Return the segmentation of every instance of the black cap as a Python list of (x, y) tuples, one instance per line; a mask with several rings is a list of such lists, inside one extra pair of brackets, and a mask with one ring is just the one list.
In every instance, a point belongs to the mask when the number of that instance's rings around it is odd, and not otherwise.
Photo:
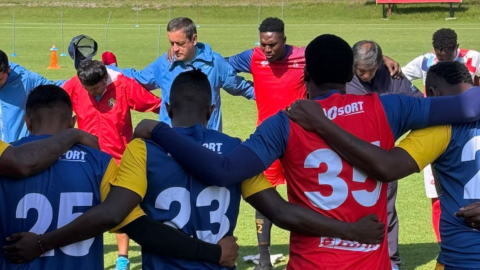
[(88, 60), (92, 60), (93, 56), (95, 56), (97, 52), (98, 46), (96, 41), (90, 37), (85, 35), (80, 35), (73, 38), (69, 45), (68, 50), (70, 56), (74, 61), (75, 69), (77, 69), (82, 61)]

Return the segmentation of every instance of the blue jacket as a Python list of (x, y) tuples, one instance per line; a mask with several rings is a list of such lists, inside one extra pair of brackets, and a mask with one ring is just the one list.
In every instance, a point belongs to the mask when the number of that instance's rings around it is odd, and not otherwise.
[(25, 108), (28, 95), (35, 87), (42, 85), (54, 84), (60, 86), (64, 84), (64, 80), (54, 82), (43, 77), (36, 73), (32, 72), (17, 64), (13, 63), (10, 63), (10, 72), (6, 82), (0, 89), (0, 139), (6, 142), (11, 142), (16, 141), (28, 135), (28, 131), (24, 120)]
[[(243, 96), (249, 99), (254, 99), (254, 94), (253, 83), (237, 75), (233, 67), (219, 54), (213, 51), (209, 45), (201, 43), (197, 43), (197, 52), (195, 56), (188, 64), (200, 69), (207, 75), (211, 85), (212, 95), (212, 103), (215, 107), (207, 126), (208, 128), (221, 131), (222, 127), (220, 88), (225, 89), (230, 95)], [(171, 120), (164, 105), (169, 102), (170, 90), (172, 84), (177, 75), (183, 72), (192, 69), (182, 61), (173, 61), (172, 63), (167, 60), (166, 53), (139, 72), (132, 68), (120, 69), (113, 65), (108, 67), (123, 73), (127, 76), (135, 79), (147, 89), (152, 90), (159, 87), (162, 91), (162, 101), (160, 111), (159, 120), (171, 125)]]

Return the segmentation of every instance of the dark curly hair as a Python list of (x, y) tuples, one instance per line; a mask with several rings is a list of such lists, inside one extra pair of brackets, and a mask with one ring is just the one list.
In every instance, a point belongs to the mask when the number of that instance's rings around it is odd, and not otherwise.
[(433, 42), (432, 42), (434, 49), (436, 49), (442, 51), (450, 51), (455, 49), (458, 44), (457, 39), (457, 35), (455, 31), (451, 29), (445, 28), (444, 28), (437, 30), (433, 35)]
[(427, 78), (430, 74), (434, 74), (440, 78), (444, 79), (449, 85), (456, 85), (462, 83), (466, 83), (473, 84), (472, 78), (467, 68), (464, 64), (454, 61), (446, 61), (444, 62), (440, 62), (430, 67), (427, 74)]
[(271, 32), (284, 33), (284, 22), (278, 18), (269, 17), (262, 21), (262, 22), (259, 27), (259, 32), (262, 33), (267, 32)]

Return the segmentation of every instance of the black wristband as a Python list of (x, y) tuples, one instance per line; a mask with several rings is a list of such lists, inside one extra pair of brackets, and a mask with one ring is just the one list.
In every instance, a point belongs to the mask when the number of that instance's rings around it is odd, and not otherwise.
[(221, 246), (214, 244), (210, 244), (191, 237), (178, 230), (159, 222), (153, 220), (146, 216), (142, 216), (124, 227), (122, 229), (128, 236), (142, 247), (142, 251), (146, 251), (159, 256), (181, 259), (208, 262), (218, 264), (221, 257)]

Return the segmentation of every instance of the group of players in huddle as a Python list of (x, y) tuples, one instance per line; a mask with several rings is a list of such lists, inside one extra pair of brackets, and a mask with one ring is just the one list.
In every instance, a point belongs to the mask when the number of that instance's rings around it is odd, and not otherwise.
[[(81, 85), (93, 106), (107, 96), (110, 109), (120, 105), (120, 98), (104, 89), (112, 80), (111, 75), (131, 77), (148, 89), (162, 88), (161, 106), (149, 109), (160, 111), (160, 121), (144, 120), (136, 127), (132, 140), (120, 156), (116, 157), (98, 150), (97, 140), (87, 133), (74, 129), (79, 103), (69, 86), (42, 85), (30, 92), (25, 103), (25, 126), (31, 134), (10, 144), (0, 143), (0, 197), (0, 242), (4, 248), (0, 258), (0, 269), (104, 269), (102, 232), (124, 232), (142, 247), (142, 269), (233, 269), (238, 252), (234, 231), (242, 197), (258, 211), (257, 220), (262, 230), (271, 222), (291, 232), (288, 269), (396, 269), (399, 264), (389, 254), (389, 218), (387, 214), (387, 184), (419, 171), (431, 163), (441, 192), (442, 212), (440, 222), (441, 248), (436, 269), (480, 269), (480, 161), (476, 162), (476, 153), (480, 148), (480, 96), (474, 86), (478, 74), (473, 63), (480, 63), (479, 57), (459, 48), (456, 42), (435, 48), (435, 52), (416, 59), (418, 78), (425, 77), (426, 98), (392, 94), (387, 91), (369, 91), (364, 95), (348, 94), (351, 80), (357, 80), (359, 85), (372, 84), (383, 67), (390, 74), (381, 54), (373, 65), (359, 65), (358, 51), (370, 52), (378, 46), (375, 42), (362, 42), (352, 47), (340, 37), (328, 34), (320, 35), (303, 48), (287, 45), (283, 23), (278, 18), (267, 18), (260, 27), (260, 47), (226, 59), (213, 52), (208, 45), (197, 42), (195, 25), (189, 18), (175, 18), (169, 24), (170, 60), (166, 54), (141, 71), (101, 65), (98, 61), (86, 60), (79, 66), (76, 78), (69, 81)], [(221, 133), (220, 89), (224, 85), (230, 93), (256, 99), (259, 114), (257, 130), (244, 142)], [(287, 180), (288, 203), (279, 195), (274, 187)], [(253, 76), (253, 85), (237, 76), (236, 72), (250, 72)], [(255, 269), (272, 269), (268, 255)], [(395, 147), (395, 141), (411, 130), (408, 136)], [(441, 29), (438, 33), (455, 33), (449, 29)], [(0, 92), (2, 88), (2, 68), (0, 64)], [(413, 96), (418, 96), (417, 89), (410, 87)]]

